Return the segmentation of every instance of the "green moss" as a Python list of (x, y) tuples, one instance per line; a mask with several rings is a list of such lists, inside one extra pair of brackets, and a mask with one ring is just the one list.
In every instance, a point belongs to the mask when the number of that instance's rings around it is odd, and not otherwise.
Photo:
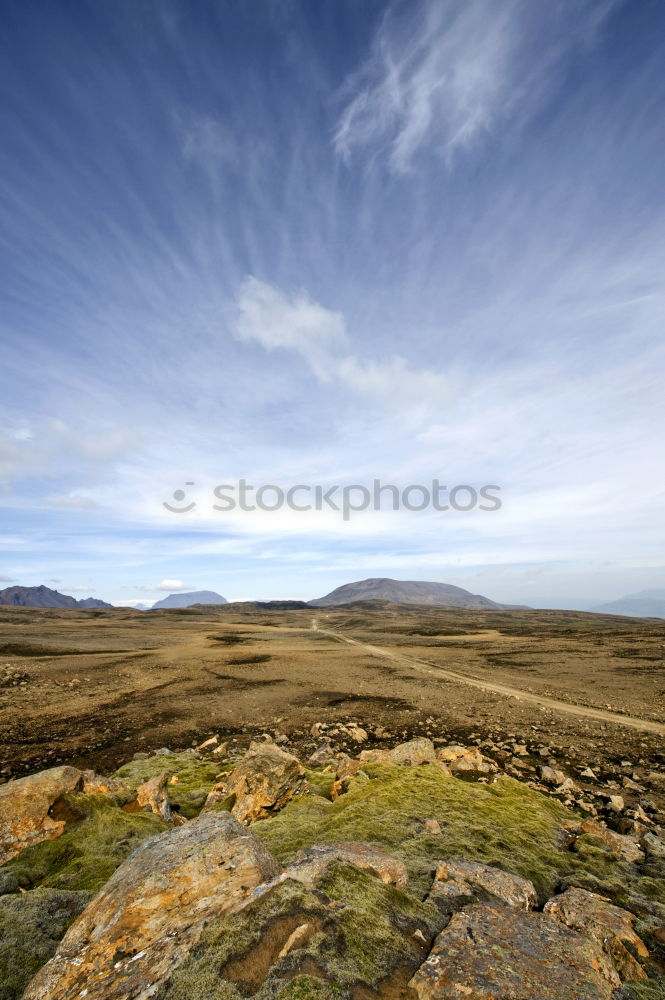
[[(556, 801), (506, 777), (491, 785), (463, 782), (447, 776), (433, 766), (405, 767), (387, 764), (368, 764), (365, 769), (372, 781), (353, 781), (348, 792), (332, 803), (313, 797), (296, 798), (278, 815), (256, 825), (255, 831), (282, 863), (288, 863), (299, 849), (320, 841), (356, 840), (373, 844), (403, 859), (408, 868), (413, 892), (423, 895), (428, 889), (437, 860), (460, 858), (488, 863), (531, 879), (543, 900), (552, 894), (563, 877), (581, 877), (586, 874), (600, 881), (614, 880), (618, 891), (628, 878), (625, 864), (591, 846), (581, 856), (562, 849), (564, 824), (577, 818)], [(441, 835), (428, 834), (423, 827), (424, 818), (435, 817), (441, 826)]]
[(306, 776), (309, 784), (315, 794), (327, 799), (331, 799), (331, 791), (335, 778), (334, 772), (325, 770), (320, 768), (315, 769), (306, 769)]
[(613, 995), (618, 1000), (665, 1000), (665, 979), (661, 977), (633, 983), (625, 985)]
[(111, 795), (74, 795), (65, 797), (64, 802), (81, 819), (74, 823), (57, 839), (43, 842), (28, 848), (5, 866), (7, 870), (13, 871), (24, 888), (46, 887), (94, 892), (101, 888), (120, 864), (143, 840), (169, 828), (156, 815), (146, 813), (130, 814), (123, 811)]
[(0, 1000), (18, 1000), (31, 978), (51, 957), (69, 925), (83, 909), (91, 897), (89, 893), (60, 891), (52, 889), (41, 889), (21, 895), (0, 897)]
[(170, 777), (176, 776), (178, 783), (168, 785), (168, 796), (173, 806), (185, 817), (190, 819), (198, 815), (212, 786), (220, 774), (231, 769), (231, 765), (222, 762), (198, 759), (188, 754), (173, 754), (151, 757), (145, 760), (133, 761), (121, 767), (112, 777), (133, 788), (158, 775), (165, 773)]
[[(165, 988), (157, 994), (158, 1000), (232, 1000), (249, 994), (261, 1000), (333, 1000), (340, 996), (349, 996), (357, 983), (375, 986), (398, 966), (415, 968), (423, 959), (413, 936), (418, 929), (429, 940), (440, 929), (442, 919), (437, 909), (349, 865), (334, 864), (313, 889), (289, 879), (275, 886), (243, 911), (211, 922), (190, 960), (177, 970)], [(280, 959), (280, 952), (294, 930), (305, 925), (309, 927), (309, 936)]]

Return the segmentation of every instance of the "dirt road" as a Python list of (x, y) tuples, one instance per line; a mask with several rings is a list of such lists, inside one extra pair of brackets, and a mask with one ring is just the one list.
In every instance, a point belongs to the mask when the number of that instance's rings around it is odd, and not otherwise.
[(439, 666), (435, 667), (425, 661), (403, 655), (386, 648), (360, 642), (340, 632), (321, 628), (318, 623), (318, 617), (313, 617), (311, 628), (340, 642), (359, 647), (370, 654), (402, 663), (431, 675), (468, 685), (486, 691), (528, 702), (555, 711), (560, 711), (578, 717), (625, 726), (645, 732), (665, 735), (665, 724), (577, 704), (573, 704), (529, 692), (513, 687), (482, 680)]

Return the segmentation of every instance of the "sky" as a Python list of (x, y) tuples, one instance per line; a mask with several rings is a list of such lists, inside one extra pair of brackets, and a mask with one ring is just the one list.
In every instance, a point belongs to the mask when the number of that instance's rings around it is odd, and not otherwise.
[[(665, 584), (664, 204), (665, 7), (656, 0), (428, 0), (300, 0), (34, 0), (30, 4), (2, 3), (0, 78), (0, 586), (40, 584), (121, 604), (151, 603), (170, 591), (210, 589), (230, 599), (315, 598), (348, 581), (376, 576), (448, 582), (504, 602), (579, 608)], [(394, 510), (389, 492), (379, 510), (228, 509), (213, 492), (218, 486), (370, 486), (381, 485), (496, 487), (499, 509)], [(263, 508), (278, 494), (263, 491)]]

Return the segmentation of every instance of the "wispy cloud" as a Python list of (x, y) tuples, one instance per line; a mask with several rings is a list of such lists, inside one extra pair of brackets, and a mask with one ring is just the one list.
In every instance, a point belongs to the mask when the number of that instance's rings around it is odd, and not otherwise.
[(164, 579), (159, 583), (155, 589), (159, 591), (172, 593), (179, 592), (185, 592), (192, 589), (191, 587), (182, 581), (177, 579)]
[(551, 4), (534, 6), (529, 0), (474, 0), (468, 3), (457, 0), (408, 0), (390, 5), (374, 38), (370, 56), (346, 83), (341, 94), (347, 99), (333, 138), (336, 151), (347, 158), (361, 148), (371, 157), (386, 155), (390, 169), (399, 174), (408, 171), (417, 152), (427, 144), (449, 161), (456, 152), (467, 147), (526, 103), (536, 104), (558, 71), (567, 52), (581, 42), (588, 43), (612, 5), (584, 0), (555, 0)]

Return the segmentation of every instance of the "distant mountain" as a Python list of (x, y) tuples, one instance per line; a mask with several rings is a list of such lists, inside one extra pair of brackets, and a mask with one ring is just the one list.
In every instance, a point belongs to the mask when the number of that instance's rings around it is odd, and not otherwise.
[(91, 597), (79, 600), (42, 585), (35, 587), (12, 586), (0, 591), (0, 606), (10, 606), (48, 608), (71, 608), (86, 609), (112, 607), (112, 605), (100, 600)]
[(196, 604), (221, 605), (229, 603), (224, 597), (215, 592), (209, 591), (199, 591), (195, 592), (171, 594), (154, 604), (150, 610), (170, 608), (186, 608)]
[(595, 613), (636, 617), (652, 617), (665, 619), (665, 599), (646, 597), (641, 597), (637, 595), (630, 595), (629, 596), (588, 609)]
[(318, 607), (335, 606), (357, 601), (382, 600), (397, 603), (455, 607), (473, 609), (503, 610), (505, 606), (496, 603), (481, 595), (475, 595), (462, 588), (437, 582), (413, 581), (399, 581), (386, 578), (371, 578), (366, 580), (350, 583), (339, 587), (324, 597), (309, 602), (311, 606)]

